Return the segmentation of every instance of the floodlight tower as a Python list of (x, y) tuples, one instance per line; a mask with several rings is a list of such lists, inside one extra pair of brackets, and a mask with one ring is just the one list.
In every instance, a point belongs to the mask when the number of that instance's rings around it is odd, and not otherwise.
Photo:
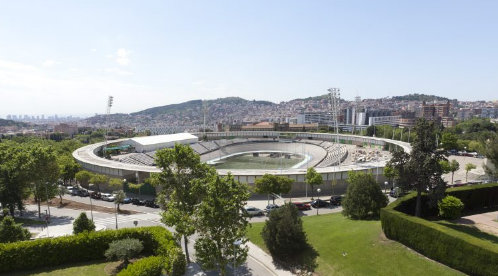
[(109, 96), (107, 101), (106, 110), (106, 123), (104, 139), (105, 141), (103, 151), (104, 158), (106, 155), (107, 146), (108, 140), (107, 142), (107, 137), (109, 126), (109, 118), (110, 112), (113, 102), (113, 96)]
[(340, 88), (330, 88), (328, 89), (330, 98), (332, 119), (334, 121), (336, 133), (336, 141), (337, 145), (339, 143), (338, 138), (339, 131), (338, 126), (338, 114), (340, 111), (339, 103), (340, 99)]
[(203, 100), (202, 104), (203, 110), (203, 129), (204, 137), (206, 137), (206, 119), (208, 111), (208, 105), (206, 100)]

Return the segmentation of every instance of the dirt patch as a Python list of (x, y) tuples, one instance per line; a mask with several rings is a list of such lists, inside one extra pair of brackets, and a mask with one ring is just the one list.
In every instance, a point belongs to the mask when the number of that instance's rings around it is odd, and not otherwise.
[[(91, 210), (91, 205), (89, 204), (74, 201), (66, 199), (64, 199), (62, 205), (59, 204), (60, 200), (56, 199), (58, 200), (53, 200), (49, 201), (49, 205), (52, 207), (61, 208), (65, 208), (79, 210)], [(106, 207), (101, 206), (93, 205), (93, 211), (114, 214), (116, 209), (112, 208)], [(129, 210), (121, 210), (120, 209), (119, 214), (131, 215), (129, 214), (138, 214), (142, 212), (140, 212)], [(26, 203), (36, 205), (38, 204), (32, 199), (26, 201)], [(46, 202), (42, 202), (42, 205), (46, 206)]]
[(104, 271), (106, 274), (107, 275), (115, 275), (120, 272), (123, 268), (123, 265), (121, 261), (115, 261), (117, 262), (112, 262), (108, 264), (104, 267)]

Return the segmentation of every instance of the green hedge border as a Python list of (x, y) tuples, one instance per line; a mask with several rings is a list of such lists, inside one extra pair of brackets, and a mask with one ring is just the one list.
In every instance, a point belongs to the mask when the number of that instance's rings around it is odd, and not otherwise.
[[(381, 210), (380, 217), (383, 230), (387, 238), (395, 240), (413, 249), (430, 258), (471, 275), (498, 275), (498, 245), (490, 241), (484, 240), (440, 224), (406, 214), (397, 210), (404, 209), (414, 201), (416, 197), (416, 193), (412, 193), (397, 200)], [(461, 198), (458, 196), (469, 194), (471, 190), (478, 191), (480, 188), (486, 191), (498, 189), (498, 184), (491, 184), (487, 185), (449, 189), (446, 193)], [(477, 202), (476, 197), (471, 195), (472, 201)], [(479, 191), (474, 194), (486, 194)]]
[(148, 227), (126, 228), (118, 230), (108, 230), (96, 232), (87, 232), (75, 235), (46, 239), (42, 239), (0, 244), (0, 272), (7, 272), (27, 270), (43, 267), (48, 267), (94, 260), (105, 259), (104, 253), (107, 249), (110, 242), (127, 238), (135, 238), (141, 240), (144, 246), (143, 254), (160, 256), (163, 261), (163, 267), (169, 275), (183, 275), (185, 271), (185, 259), (182, 252), (171, 233), (165, 228), (158, 226)]

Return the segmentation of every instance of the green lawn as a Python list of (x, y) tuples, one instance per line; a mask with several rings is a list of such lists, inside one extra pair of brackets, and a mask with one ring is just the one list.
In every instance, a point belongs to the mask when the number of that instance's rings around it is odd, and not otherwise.
[[(401, 244), (387, 239), (382, 235), (380, 221), (356, 221), (347, 219), (340, 214), (330, 214), (317, 216), (303, 217), (303, 224), (309, 241), (318, 253), (316, 272), (320, 275), (464, 275), (459, 272), (428, 259), (405, 247)], [(266, 250), (260, 235), (264, 223), (254, 223), (247, 234), (251, 241)]]
[(93, 261), (84, 263), (67, 265), (50, 268), (43, 268), (30, 271), (15, 273), (14, 274), (10, 273), (9, 275), (16, 276), (29, 276), (27, 275), (36, 276), (92, 276), (105, 276), (109, 275), (104, 270), (106, 266), (110, 262), (102, 261)]

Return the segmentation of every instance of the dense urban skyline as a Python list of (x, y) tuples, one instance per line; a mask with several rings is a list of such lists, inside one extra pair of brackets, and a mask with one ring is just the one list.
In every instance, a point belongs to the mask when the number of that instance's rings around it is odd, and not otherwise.
[(114, 112), (128, 113), (155, 106), (177, 103), (193, 99), (209, 99), (232, 96), (276, 102), (324, 94), (328, 87), (340, 87), (344, 98), (351, 100), (358, 95), (365, 99), (414, 93), (434, 94), (461, 100), (495, 100), (498, 86), (494, 79), (498, 57), (496, 50), (498, 38), (492, 35), (498, 22), (494, 15), (498, 5), (494, 2), (440, 1), (436, 2), (399, 3), (394, 1), (320, 2), (203, 2), (199, 1), (171, 2), (85, 2), (79, 3), (59, 1), (40, 2), (17, 1), (3, 3), (0, 12), (0, 36), (9, 43), (0, 44), (0, 117), (10, 114), (58, 114), (89, 115), (104, 112), (107, 94), (115, 96)]

